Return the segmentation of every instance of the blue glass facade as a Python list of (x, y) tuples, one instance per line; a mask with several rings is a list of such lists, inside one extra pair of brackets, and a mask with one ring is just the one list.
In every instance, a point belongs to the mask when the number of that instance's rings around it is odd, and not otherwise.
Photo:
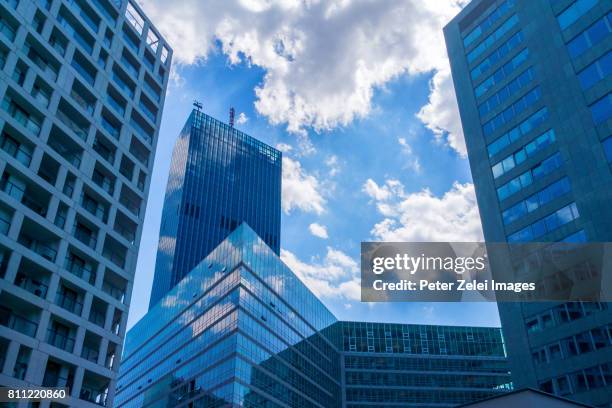
[(388, 406), (392, 402), (418, 407), (432, 406), (447, 407), (503, 392), (509, 388), (509, 377), (500, 329), (493, 328), (444, 327), (370, 323), (338, 322), (334, 316), (280, 260), (276, 253), (245, 223), (235, 230), (140, 320), (128, 334), (118, 384), (116, 404), (120, 407), (218, 407), (231, 405), (239, 407), (316, 407), (320, 408)]
[(278, 255), (280, 249), (281, 185), (281, 152), (195, 109), (187, 121), (174, 147), (162, 216), (159, 244), (150, 307), (154, 305), (231, 232), (244, 221), (250, 225)]
[[(612, 2), (601, 0), (566, 0), (530, 1), (474, 0), (444, 28), (451, 68), (485, 237), (488, 242), (527, 242), (531, 241), (612, 242), (612, 170), (609, 138), (612, 134)], [(499, 307), (514, 384), (517, 388), (532, 387), (597, 406), (612, 406), (612, 309), (609, 304), (576, 302), (567, 304), (547, 303), (501, 303)], [(487, 45), (487, 51), (475, 58), (470, 58), (481, 42)], [(512, 15), (519, 19), (508, 31), (502, 25)], [(529, 81), (520, 79), (527, 68), (530, 72)], [(532, 88), (526, 95), (522, 89), (523, 83)]]

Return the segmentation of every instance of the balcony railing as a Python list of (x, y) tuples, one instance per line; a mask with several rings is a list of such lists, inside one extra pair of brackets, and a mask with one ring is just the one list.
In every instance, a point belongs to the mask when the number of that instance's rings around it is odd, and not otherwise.
[(104, 313), (93, 308), (92, 308), (90, 312), (89, 321), (103, 328), (104, 327), (106, 318)]
[(71, 258), (69, 254), (66, 258), (64, 267), (71, 273), (89, 283), (94, 285), (96, 276), (93, 270), (92, 266), (84, 264), (78, 260)]
[(72, 388), (72, 379), (58, 375), (57, 373), (46, 372), (43, 379), (42, 383), (43, 387), (51, 387), (68, 388)]
[(138, 123), (137, 121), (132, 118), (131, 120), (130, 118), (130, 125), (135, 129), (138, 134), (150, 144), (152, 143), (152, 136), (149, 132), (149, 131), (145, 130), (143, 126)]
[(139, 107), (140, 107), (142, 112), (150, 119), (152, 123), (155, 123), (156, 121), (156, 116), (143, 102), (139, 102)]
[(107, 211), (105, 207), (88, 196), (82, 193), (81, 198), (81, 206), (91, 214), (104, 222), (106, 222), (107, 215)]
[(94, 172), (92, 176), (92, 181), (97, 185), (107, 192), (108, 194), (112, 196), (114, 191), (114, 187), (112, 181), (108, 178), (101, 175), (97, 172)]
[(9, 25), (8, 24), (4, 19), (0, 18), (0, 33), (2, 33), (10, 42), (14, 41), (16, 33), (15, 29)]
[(134, 244), (135, 238), (135, 231), (131, 229), (126, 227), (120, 223), (116, 223), (114, 229), (117, 232), (131, 244)]
[(93, 31), (95, 33), (99, 32), (98, 31), (98, 25), (81, 7), (75, 0), (67, 0), (68, 3), (71, 7), (82, 19)]
[(10, 221), (0, 217), (0, 234), (7, 235), (11, 225)]
[(83, 306), (82, 302), (79, 301), (73, 298), (69, 297), (65, 293), (58, 292), (56, 296), (56, 304), (62, 308), (70, 312), (80, 316), (82, 311)]
[(118, 140), (120, 136), (120, 130), (118, 129), (112, 124), (103, 116), (101, 118), (101, 124), (104, 129), (112, 136), (116, 139)]
[(22, 274), (18, 274), (16, 278), (15, 285), (41, 298), (45, 298), (48, 290), (48, 286), (37, 280), (35, 280), (28, 276)]
[(161, 98), (160, 92), (152, 87), (146, 80), (144, 82), (143, 80), (144, 89), (148, 91), (151, 97), (152, 95), (156, 101), (159, 102)]
[(90, 73), (87, 69), (82, 66), (77, 60), (73, 59), (72, 63), (71, 61), (71, 66), (79, 73), (86, 82), (92, 86), (94, 86), (95, 82), (95, 74)]
[(19, 186), (15, 184), (7, 179), (8, 180), (4, 180), (1, 184), (2, 184), (1, 189), (7, 194), (13, 198), (19, 201), (24, 197), (25, 193), (25, 188)]
[(47, 213), (47, 204), (41, 202), (30, 195), (25, 194), (21, 201), (24, 205), (36, 213), (43, 217), (45, 217)]
[(103, 256), (112, 262), (116, 265), (122, 268), (125, 266), (125, 259), (126, 261), (125, 255), (123, 255), (119, 253), (114, 251), (107, 250), (103, 252)]
[(107, 402), (107, 393), (106, 389), (102, 390), (97, 390), (91, 387), (83, 385), (80, 392), (79, 398), (96, 404), (102, 406), (106, 406)]
[(70, 94), (73, 100), (87, 112), (91, 115), (93, 115), (95, 108), (95, 103), (90, 103), (73, 89)]
[(128, 196), (121, 196), (119, 202), (124, 206), (132, 213), (137, 216), (139, 216), (140, 215), (140, 211), (141, 205), (140, 201), (135, 200), (127, 197)]
[(120, 116), (124, 116), (125, 114), (125, 108), (110, 95), (107, 95), (106, 101), (114, 108), (116, 112), (120, 114)]
[(134, 78), (138, 78), (139, 74), (139, 70), (129, 61), (123, 56), (122, 56), (120, 60), (121, 60), (123, 66), (128, 72), (134, 76)]
[(94, 142), (93, 149), (103, 158), (112, 165), (114, 162), (114, 152), (103, 145), (96, 140), (96, 142)]
[(68, 352), (72, 352), (74, 348), (75, 340), (74, 338), (67, 335), (59, 332), (53, 329), (54, 328), (49, 328), (48, 331), (47, 343)]
[(13, 312), (9, 309), (4, 308), (0, 306), (0, 325), (2, 325), (9, 328), (31, 337), (35, 336), (38, 324), (32, 321)]
[(99, 352), (93, 348), (91, 348), (87, 346), (83, 346), (81, 357), (87, 360), (92, 362), (97, 363), (99, 355)]
[(102, 287), (103, 291), (121, 302), (123, 302), (125, 295), (125, 290), (122, 289), (105, 281), (104, 280)]
[(42, 242), (27, 236), (23, 236), (20, 243), (49, 261), (54, 262), (57, 255), (57, 251), (45, 243)]
[(113, 79), (118, 86), (129, 95), (129, 96), (132, 100), (134, 97), (134, 90), (118, 75), (113, 71)]
[(63, 111), (58, 109), (56, 115), (58, 119), (81, 139), (86, 141), (89, 130), (89, 125), (85, 128), (80, 126), (70, 118)]
[(32, 157), (31, 153), (22, 146), (24, 145), (10, 143), (4, 140), (0, 144), (2, 145), (2, 149), (22, 164), (27, 167), (30, 165)]
[(12, 118), (37, 136), (39, 135), (41, 128), (39, 123), (35, 121), (22, 109), (16, 105), (12, 101), (7, 104), (3, 101), (2, 105), (7, 112)]
[(77, 223), (73, 230), (73, 234), (75, 238), (89, 247), (95, 249), (97, 242), (96, 232), (89, 231), (79, 227)]
[(58, 23), (62, 26), (77, 43), (80, 44), (83, 49), (90, 55), (92, 54), (93, 50), (93, 45), (88, 41), (79, 33), (77, 29), (74, 28), (70, 22), (63, 17), (60, 14), (57, 18)]

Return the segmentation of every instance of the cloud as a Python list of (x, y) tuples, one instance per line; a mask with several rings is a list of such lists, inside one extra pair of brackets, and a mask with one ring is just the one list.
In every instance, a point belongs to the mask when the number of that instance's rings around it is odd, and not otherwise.
[(301, 166), (299, 161), (287, 157), (283, 157), (282, 162), (282, 207), (284, 212), (288, 214), (295, 209), (299, 209), (306, 212), (312, 212), (319, 214), (323, 213), (326, 202), (320, 191), (321, 188), (319, 180), (314, 176), (306, 172)]
[(249, 119), (245, 113), (243, 112), (241, 112), (238, 117), (236, 123), (236, 124), (241, 125), (241, 124), (245, 124)]
[(276, 145), (276, 149), (284, 153), (287, 153), (294, 149), (293, 148), (291, 145), (285, 143), (279, 143)]
[(359, 268), (357, 262), (346, 254), (339, 250), (328, 247), (325, 257), (321, 260), (314, 258), (309, 263), (298, 259), (296, 255), (287, 250), (281, 249), (281, 259), (302, 281), (306, 286), (318, 296), (322, 298), (337, 299), (339, 298), (347, 300), (356, 301), (360, 301), (360, 281), (358, 277)]
[(327, 228), (323, 225), (317, 223), (313, 223), (309, 225), (309, 229), (312, 235), (319, 238), (323, 239), (327, 239), (329, 238), (327, 230)]
[(430, 82), (430, 88), (429, 103), (423, 107), (416, 115), (434, 134), (438, 141), (444, 141), (462, 157), (467, 157), (467, 152), (463, 133), (455, 94), (450, 71), (450, 67), (447, 66), (438, 70)]
[(170, 4), (164, 0), (140, 1), (145, 11), (173, 47), (175, 61), (181, 64), (192, 64), (205, 60), (210, 53), (220, 48), (231, 64), (245, 63), (261, 67), (265, 72), (262, 82), (255, 87), (255, 109), (273, 125), (285, 125), (290, 132), (305, 135), (308, 128), (321, 131), (347, 125), (355, 119), (367, 116), (371, 112), (373, 93), (401, 75), (433, 74), (429, 103), (418, 113), (419, 119), (441, 139), (447, 140), (451, 147), (461, 150), (462, 138), (450, 78), (442, 28), (465, 4), (468, 0), (389, 0), (383, 3), (377, 0), (352, 1), (342, 0), (229, 0), (221, 2), (212, 0), (184, 0)]
[(330, 177), (334, 177), (336, 175), (340, 172), (340, 165), (338, 157), (335, 155), (331, 155), (326, 159), (325, 163), (326, 165), (329, 169), (329, 175)]
[(401, 147), (401, 151), (404, 156), (406, 161), (403, 167), (407, 169), (410, 169), (416, 173), (421, 173), (421, 166), (419, 158), (415, 155), (411, 146), (406, 140), (406, 139), (401, 137), (397, 139)]
[(469, 183), (462, 184), (455, 182), (450, 190), (446, 192), (440, 197), (435, 196), (430, 190), (426, 189), (419, 192), (408, 194), (404, 192), (403, 185), (395, 180), (388, 180), (381, 186), (369, 178), (364, 184), (363, 191), (371, 197), (375, 203), (378, 211), (384, 218), (372, 227), (371, 234), (376, 239), (386, 241), (409, 241), (417, 242), (440, 241), (461, 242), (482, 241), (483, 237), (478, 209), (473, 184)]

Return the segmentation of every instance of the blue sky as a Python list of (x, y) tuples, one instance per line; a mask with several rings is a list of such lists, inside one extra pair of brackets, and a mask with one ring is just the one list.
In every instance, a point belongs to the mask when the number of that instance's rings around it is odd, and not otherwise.
[[(292, 253), (302, 262), (325, 268), (325, 259), (328, 247), (340, 251), (358, 262), (360, 241), (375, 239), (370, 230), (384, 218), (376, 209), (376, 204), (362, 188), (368, 179), (381, 183), (388, 179), (398, 180), (404, 185), (407, 194), (427, 188), (438, 198), (451, 188), (454, 182), (471, 182), (468, 163), (453, 150), (437, 141), (430, 132), (414, 115), (427, 102), (429, 75), (413, 79), (399, 78), (374, 94), (372, 114), (345, 127), (319, 133), (309, 132), (309, 138), (316, 152), (305, 155), (294, 151), (299, 150), (297, 137), (286, 132), (283, 126), (273, 126), (254, 110), (254, 87), (263, 79), (261, 70), (246, 65), (228, 66), (225, 56), (217, 54), (201, 65), (179, 68), (180, 83), (172, 82), (166, 100), (151, 185), (130, 312), (130, 326), (146, 312), (152, 281), (162, 205), (173, 144), (191, 109), (193, 100), (202, 101), (205, 112), (227, 122), (229, 106), (235, 107), (237, 113), (244, 113), (248, 119), (239, 129), (271, 145), (285, 144), (293, 147), (286, 155), (300, 163), (303, 171), (319, 180), (325, 210), (320, 214), (295, 208), (282, 214), (282, 249)], [(496, 305), (481, 303), (455, 304), (433, 303), (421, 304), (399, 303), (368, 305), (342, 297), (324, 296), (323, 301), (340, 319), (379, 320), (395, 322), (476, 325), (498, 325)], [(325, 226), (329, 239), (322, 239), (309, 232), (309, 226), (314, 223)], [(336, 157), (337, 174), (330, 176), (329, 157)], [(404, 152), (398, 138), (404, 138), (413, 151), (409, 154)], [(418, 160), (421, 168), (417, 172), (410, 160)]]
[[(449, 0), (434, 10), (416, 1), (393, 2), (399, 9), (377, 16), (378, 9), (346, 6), (341, 10), (286, 6), (269, 6), (268, 2), (242, 1), (216, 9), (216, 19), (209, 24), (200, 12), (207, 7), (206, 2), (195, 3), (193, 22), (187, 14), (172, 15), (162, 1), (143, 2), (143, 7), (174, 48), (176, 62), (167, 93), (153, 173), (133, 292), (128, 328), (146, 313), (153, 275), (162, 206), (173, 144), (192, 107), (193, 100), (201, 101), (205, 112), (226, 122), (230, 106), (247, 119), (237, 128), (284, 151), (283, 172), (282, 258), (340, 319), (463, 325), (499, 325), (496, 305), (485, 303), (415, 303), (363, 304), (358, 301), (359, 242), (370, 240), (467, 241), (480, 239), (481, 234), (468, 163), (465, 158), (440, 27), (459, 9), (458, 1)], [(407, 20), (400, 15), (419, 15), (420, 33), (431, 33), (431, 44), (411, 43), (412, 31), (387, 36), (394, 24), (403, 31)], [(242, 18), (253, 23), (250, 31), (232, 21)], [(172, 22), (181, 17), (185, 25), (171, 31)], [(364, 29), (363, 18), (367, 18), (370, 33)], [(282, 23), (276, 23), (278, 13), (283, 15)], [(320, 43), (328, 48), (322, 54)], [(326, 30), (335, 32), (333, 39)]]

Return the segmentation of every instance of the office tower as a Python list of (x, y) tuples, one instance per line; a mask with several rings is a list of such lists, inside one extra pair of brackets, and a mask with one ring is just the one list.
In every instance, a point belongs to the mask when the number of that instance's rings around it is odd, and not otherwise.
[(349, 322), (339, 322), (249, 226), (244, 222), (174, 287), (128, 333), (117, 388), (116, 407), (166, 406), (207, 407), (234, 406), (239, 407), (317, 407), (324, 408), (398, 405), (452, 407), (460, 403), (504, 393), (510, 388), (509, 376), (500, 329)]
[(154, 278), (150, 304), (150, 309), (232, 231), (245, 220), (278, 255), (280, 250), (281, 184), (281, 152), (202, 112), (195, 108), (190, 115), (175, 144), (164, 203)]
[(10, 0), (0, 2), (0, 354), (0, 386), (34, 386), (69, 387), (70, 398), (54, 406), (112, 406), (114, 387), (126, 324), (138, 248), (172, 51), (134, 2), (111, 0)]
[[(612, 176), (610, 168), (612, 157), (612, 78), (612, 2), (599, 0), (553, 0), (541, 1), (519, 0), (474, 0), (444, 28), (461, 118), (485, 236), (488, 242), (564, 241), (569, 242), (612, 241)], [(532, 387), (598, 406), (607, 406), (612, 403), (612, 311), (607, 303), (571, 303), (503, 303), (499, 307), (515, 388)]]

